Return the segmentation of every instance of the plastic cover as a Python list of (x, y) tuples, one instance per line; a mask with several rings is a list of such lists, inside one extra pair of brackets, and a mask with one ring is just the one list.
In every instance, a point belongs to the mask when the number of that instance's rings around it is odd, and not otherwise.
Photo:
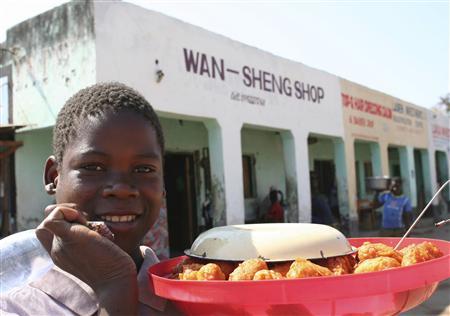
[(6, 237), (0, 240), (0, 254), (1, 260), (0, 283), (0, 293), (5, 293), (16, 287), (24, 285), (42, 276), (50, 270), (54, 265), (50, 257), (37, 238), (34, 229), (17, 233)]

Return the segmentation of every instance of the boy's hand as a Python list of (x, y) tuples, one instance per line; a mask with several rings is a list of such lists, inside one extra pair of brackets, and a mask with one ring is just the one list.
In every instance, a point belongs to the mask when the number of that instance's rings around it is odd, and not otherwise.
[[(73, 204), (50, 205), (46, 210), (47, 216), (41, 224), (37, 227), (36, 232), (37, 237), (46, 249), (57, 266), (82, 280), (94, 290), (101, 301), (102, 297), (109, 298), (119, 285), (122, 289), (122, 295), (127, 291), (137, 298), (136, 266), (129, 255), (108, 239), (85, 227), (87, 221), (84, 215), (75, 209)], [(123, 286), (128, 287), (124, 292)]]

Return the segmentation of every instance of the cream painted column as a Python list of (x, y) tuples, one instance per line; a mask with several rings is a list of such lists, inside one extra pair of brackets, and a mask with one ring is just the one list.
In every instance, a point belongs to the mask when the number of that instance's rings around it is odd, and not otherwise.
[(311, 199), (309, 165), (309, 157), (307, 141), (308, 134), (301, 130), (292, 130), (293, 144), (290, 148), (295, 148), (295, 169), (292, 165), (290, 168), (296, 170), (295, 176), (297, 181), (298, 210), (298, 216), (291, 219), (295, 222), (311, 223)]
[(416, 195), (417, 190), (416, 185), (415, 176), (414, 153), (414, 148), (409, 146), (399, 148), (400, 164), (403, 185), (403, 190), (405, 195), (407, 195), (410, 199), (413, 207), (417, 206), (417, 193)]
[(213, 120), (205, 122), (208, 132), (208, 137), (210, 157), (211, 173), (211, 187), (214, 211), (214, 225), (217, 226), (239, 224), (245, 223), (245, 212), (243, 186), (242, 164), (241, 141), (241, 123), (233, 123), (231, 120), (218, 122)]

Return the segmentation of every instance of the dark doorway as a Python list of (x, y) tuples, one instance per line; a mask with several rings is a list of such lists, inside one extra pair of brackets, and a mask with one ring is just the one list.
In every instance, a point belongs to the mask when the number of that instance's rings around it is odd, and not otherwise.
[(20, 126), (8, 126), (0, 127), (0, 239), (9, 235), (17, 231), (16, 197), (15, 166), (14, 152), (22, 145), (22, 142), (14, 140), (15, 135), (14, 130)]
[(319, 186), (319, 190), (321, 194), (326, 196), (329, 205), (335, 219), (339, 222), (340, 220), (340, 216), (338, 202), (337, 189), (335, 181), (335, 165), (333, 160), (314, 160), (314, 170), (318, 178)]
[(195, 178), (193, 154), (185, 153), (169, 153), (165, 155), (164, 170), (165, 186), (167, 193), (166, 199), (167, 203), (168, 221), (170, 257), (181, 255), (185, 249), (189, 248), (196, 237), (198, 232), (195, 184)]
[(388, 156), (390, 177), (393, 178), (402, 178), (401, 169), (401, 161), (400, 157), (399, 148), (393, 147), (388, 147)]
[(318, 177), (319, 183), (319, 189), (322, 194), (329, 196), (329, 195), (334, 184), (335, 175), (335, 171), (334, 162), (331, 160), (314, 160), (314, 171)]

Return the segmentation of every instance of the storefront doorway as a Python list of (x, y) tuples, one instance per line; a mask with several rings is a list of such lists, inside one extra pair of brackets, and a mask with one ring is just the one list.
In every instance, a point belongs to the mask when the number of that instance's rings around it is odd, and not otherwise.
[(336, 225), (342, 231), (348, 232), (348, 199), (345, 192), (347, 184), (345, 158), (343, 147), (343, 143), (341, 139), (329, 137), (323, 135), (311, 134), (308, 138), (308, 149), (310, 176), (311, 192), (311, 202), (312, 222), (323, 221), (317, 214), (324, 214), (328, 213), (327, 208), (322, 205), (327, 204), (333, 219), (332, 225)]
[(194, 163), (194, 155), (191, 153), (168, 153), (165, 155), (164, 168), (165, 186), (167, 193), (166, 199), (167, 204), (170, 256), (172, 257), (182, 254), (185, 249), (189, 248), (196, 237), (198, 233), (197, 216)]

